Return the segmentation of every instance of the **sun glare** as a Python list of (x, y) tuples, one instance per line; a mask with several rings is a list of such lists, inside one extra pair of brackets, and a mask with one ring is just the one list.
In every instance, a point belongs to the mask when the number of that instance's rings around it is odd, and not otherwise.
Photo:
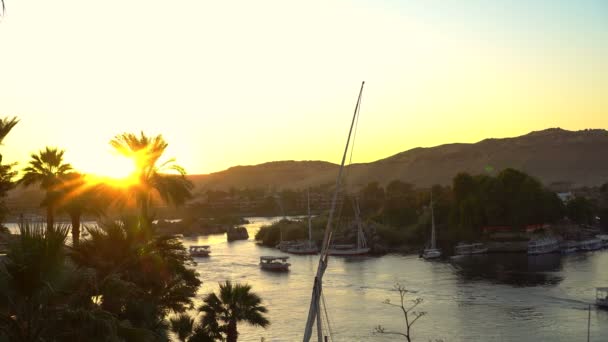
[(135, 172), (136, 174), (136, 165), (134, 160), (117, 154), (107, 154), (109, 155), (100, 156), (94, 160), (90, 161), (90, 164), (83, 168), (83, 171), (99, 181), (100, 180), (112, 183), (114, 185), (122, 185), (122, 186), (134, 184), (136, 181)]

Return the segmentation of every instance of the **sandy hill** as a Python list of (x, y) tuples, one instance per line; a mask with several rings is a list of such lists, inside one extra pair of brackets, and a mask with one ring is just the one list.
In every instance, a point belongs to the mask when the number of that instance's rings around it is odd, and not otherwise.
[[(449, 184), (454, 175), (462, 171), (474, 174), (484, 173), (493, 174), (505, 168), (510, 167), (522, 170), (536, 177), (547, 185), (558, 182), (570, 183), (574, 186), (589, 186), (598, 185), (608, 182), (608, 131), (601, 129), (573, 131), (554, 128), (533, 132), (519, 137), (499, 139), (487, 139), (471, 144), (459, 143), (449, 144), (428, 148), (415, 148), (374, 162), (350, 165), (347, 170), (347, 182), (350, 187), (356, 188), (375, 180), (384, 184), (396, 179), (412, 183), (418, 186), (428, 186), (436, 183)], [(191, 175), (198, 190), (211, 189), (248, 188), (290, 188), (294, 189), (334, 183), (338, 165), (320, 161), (279, 161), (249, 166), (236, 166), (223, 171), (205, 175)]]

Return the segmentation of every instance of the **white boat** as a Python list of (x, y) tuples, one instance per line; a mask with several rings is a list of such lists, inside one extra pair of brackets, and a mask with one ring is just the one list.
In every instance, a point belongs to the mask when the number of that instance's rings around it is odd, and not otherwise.
[(460, 243), (454, 248), (455, 254), (455, 256), (466, 256), (482, 254), (487, 253), (487, 247), (485, 247), (483, 243), (472, 243), (470, 244)]
[(561, 254), (568, 254), (573, 253), (577, 251), (579, 246), (579, 241), (567, 240), (563, 241), (560, 245), (560, 250)]
[(608, 248), (608, 235), (602, 234), (598, 234), (600, 235), (596, 235), (596, 239), (597, 238), (601, 240), (603, 244), (603, 248)]
[(371, 249), (367, 247), (367, 243), (362, 227), (360, 216), (360, 212), (357, 200), (355, 198), (353, 205), (355, 215), (355, 219), (357, 226), (357, 244), (335, 244), (330, 247), (327, 254), (334, 256), (354, 256), (365, 255), (369, 253)]
[(603, 308), (608, 308), (608, 287), (600, 287), (596, 288), (596, 305)]
[(595, 238), (597, 239), (591, 239), (580, 241), (578, 246), (579, 250), (584, 251), (593, 251), (598, 250), (603, 248), (603, 244), (602, 240)]
[(530, 240), (528, 243), (528, 252), (527, 250), (528, 255), (535, 255), (551, 253), (558, 251), (560, 246), (559, 242), (555, 237), (550, 237), (538, 238), (540, 239)]
[(286, 261), (290, 258), (287, 256), (261, 256), (259, 265), (262, 269), (272, 271), (288, 271), (290, 264)]
[(308, 200), (307, 204), (308, 208), (308, 240), (302, 243), (295, 245), (286, 247), (285, 251), (289, 253), (301, 255), (309, 255), (318, 253), (318, 249), (316, 245), (312, 239), (312, 219), (310, 211), (310, 195), (308, 190), (307, 194)]
[(435, 228), (434, 211), (433, 206), (432, 191), (431, 194), (431, 201), (430, 205), (431, 213), (431, 242), (430, 247), (424, 249), (422, 256), (425, 259), (433, 259), (438, 258), (442, 256), (441, 250), (436, 247), (436, 237)]
[(196, 257), (208, 257), (211, 252), (210, 247), (209, 245), (197, 245), (193, 246), (189, 246), (189, 252), (191, 256)]

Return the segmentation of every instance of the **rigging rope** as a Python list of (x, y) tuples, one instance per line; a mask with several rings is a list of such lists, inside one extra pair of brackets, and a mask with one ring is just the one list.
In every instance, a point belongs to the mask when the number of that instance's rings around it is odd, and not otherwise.
[(325, 299), (323, 292), (321, 294), (322, 304), (323, 308), (327, 323), (327, 330), (329, 334), (329, 339), (333, 342), (333, 331), (331, 327), (329, 316), (327, 312), (327, 307)]

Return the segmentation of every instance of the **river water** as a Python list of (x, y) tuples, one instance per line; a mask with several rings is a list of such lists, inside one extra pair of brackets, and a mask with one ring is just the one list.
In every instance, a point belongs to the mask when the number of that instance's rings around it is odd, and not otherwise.
[[(554, 254), (530, 257), (520, 254), (479, 256), (456, 262), (442, 261), (430, 263), (415, 256), (387, 255), (381, 257), (331, 258), (324, 279), (324, 292), (333, 341), (396, 341), (398, 337), (374, 334), (374, 327), (380, 324), (391, 330), (402, 330), (403, 322), (399, 309), (383, 304), (384, 299), (398, 300), (398, 294), (391, 289), (398, 282), (414, 292), (411, 296), (423, 298), (419, 308), (428, 313), (414, 324), (413, 333), (415, 342), (439, 339), (446, 341), (585, 341), (587, 336), (587, 305), (595, 300), (595, 287), (608, 286), (608, 250), (564, 256)], [(252, 240), (256, 230), (274, 219), (250, 217), (248, 226), (250, 240), (227, 243), (224, 235), (216, 235), (184, 238), (184, 245), (211, 244), (212, 254), (210, 258), (197, 258), (197, 268), (203, 282), (199, 297), (218, 288), (218, 282), (226, 280), (249, 283), (263, 299), (271, 324), (267, 329), (253, 328), (243, 324), (239, 326), (240, 341), (294, 341), (301, 340), (309, 306), (313, 280), (319, 257), (290, 255), (291, 271), (285, 274), (270, 273), (260, 269), (258, 264), (260, 255), (286, 255), (276, 249), (259, 246)], [(608, 311), (591, 308), (591, 341), (608, 341)]]
[[(562, 256), (555, 254), (528, 257), (524, 254), (497, 254), (473, 257), (457, 261), (425, 261), (413, 255), (387, 255), (380, 257), (361, 257), (355, 258), (331, 257), (324, 278), (324, 293), (333, 341), (399, 341), (396, 336), (374, 334), (374, 327), (380, 324), (391, 330), (403, 330), (403, 321), (399, 309), (383, 304), (384, 299), (398, 300), (398, 294), (391, 290), (397, 281), (413, 292), (411, 298), (419, 297), (423, 299), (419, 309), (428, 313), (414, 324), (413, 333), (415, 341), (443, 340), (448, 341), (586, 341), (587, 331), (588, 304), (595, 300), (595, 287), (608, 286), (608, 250)], [(225, 235), (186, 237), (182, 240), (186, 247), (198, 244), (211, 244), (212, 253), (210, 258), (196, 258), (198, 271), (203, 282), (196, 304), (200, 306), (203, 295), (218, 288), (218, 283), (227, 280), (249, 283), (262, 298), (272, 324), (267, 329), (255, 328), (240, 324), (240, 341), (295, 341), (301, 341), (308, 311), (313, 281), (318, 262), (318, 255), (310, 256), (290, 255), (291, 271), (281, 274), (262, 271), (259, 267), (259, 255), (287, 255), (277, 250), (257, 245), (252, 239), (259, 228), (276, 220), (272, 218), (249, 218), (250, 223), (246, 225), (250, 236), (250, 240), (227, 243)], [(591, 341), (608, 341), (608, 311), (592, 307), (590, 323)], [(17, 230), (16, 225), (9, 225), (12, 230)]]

